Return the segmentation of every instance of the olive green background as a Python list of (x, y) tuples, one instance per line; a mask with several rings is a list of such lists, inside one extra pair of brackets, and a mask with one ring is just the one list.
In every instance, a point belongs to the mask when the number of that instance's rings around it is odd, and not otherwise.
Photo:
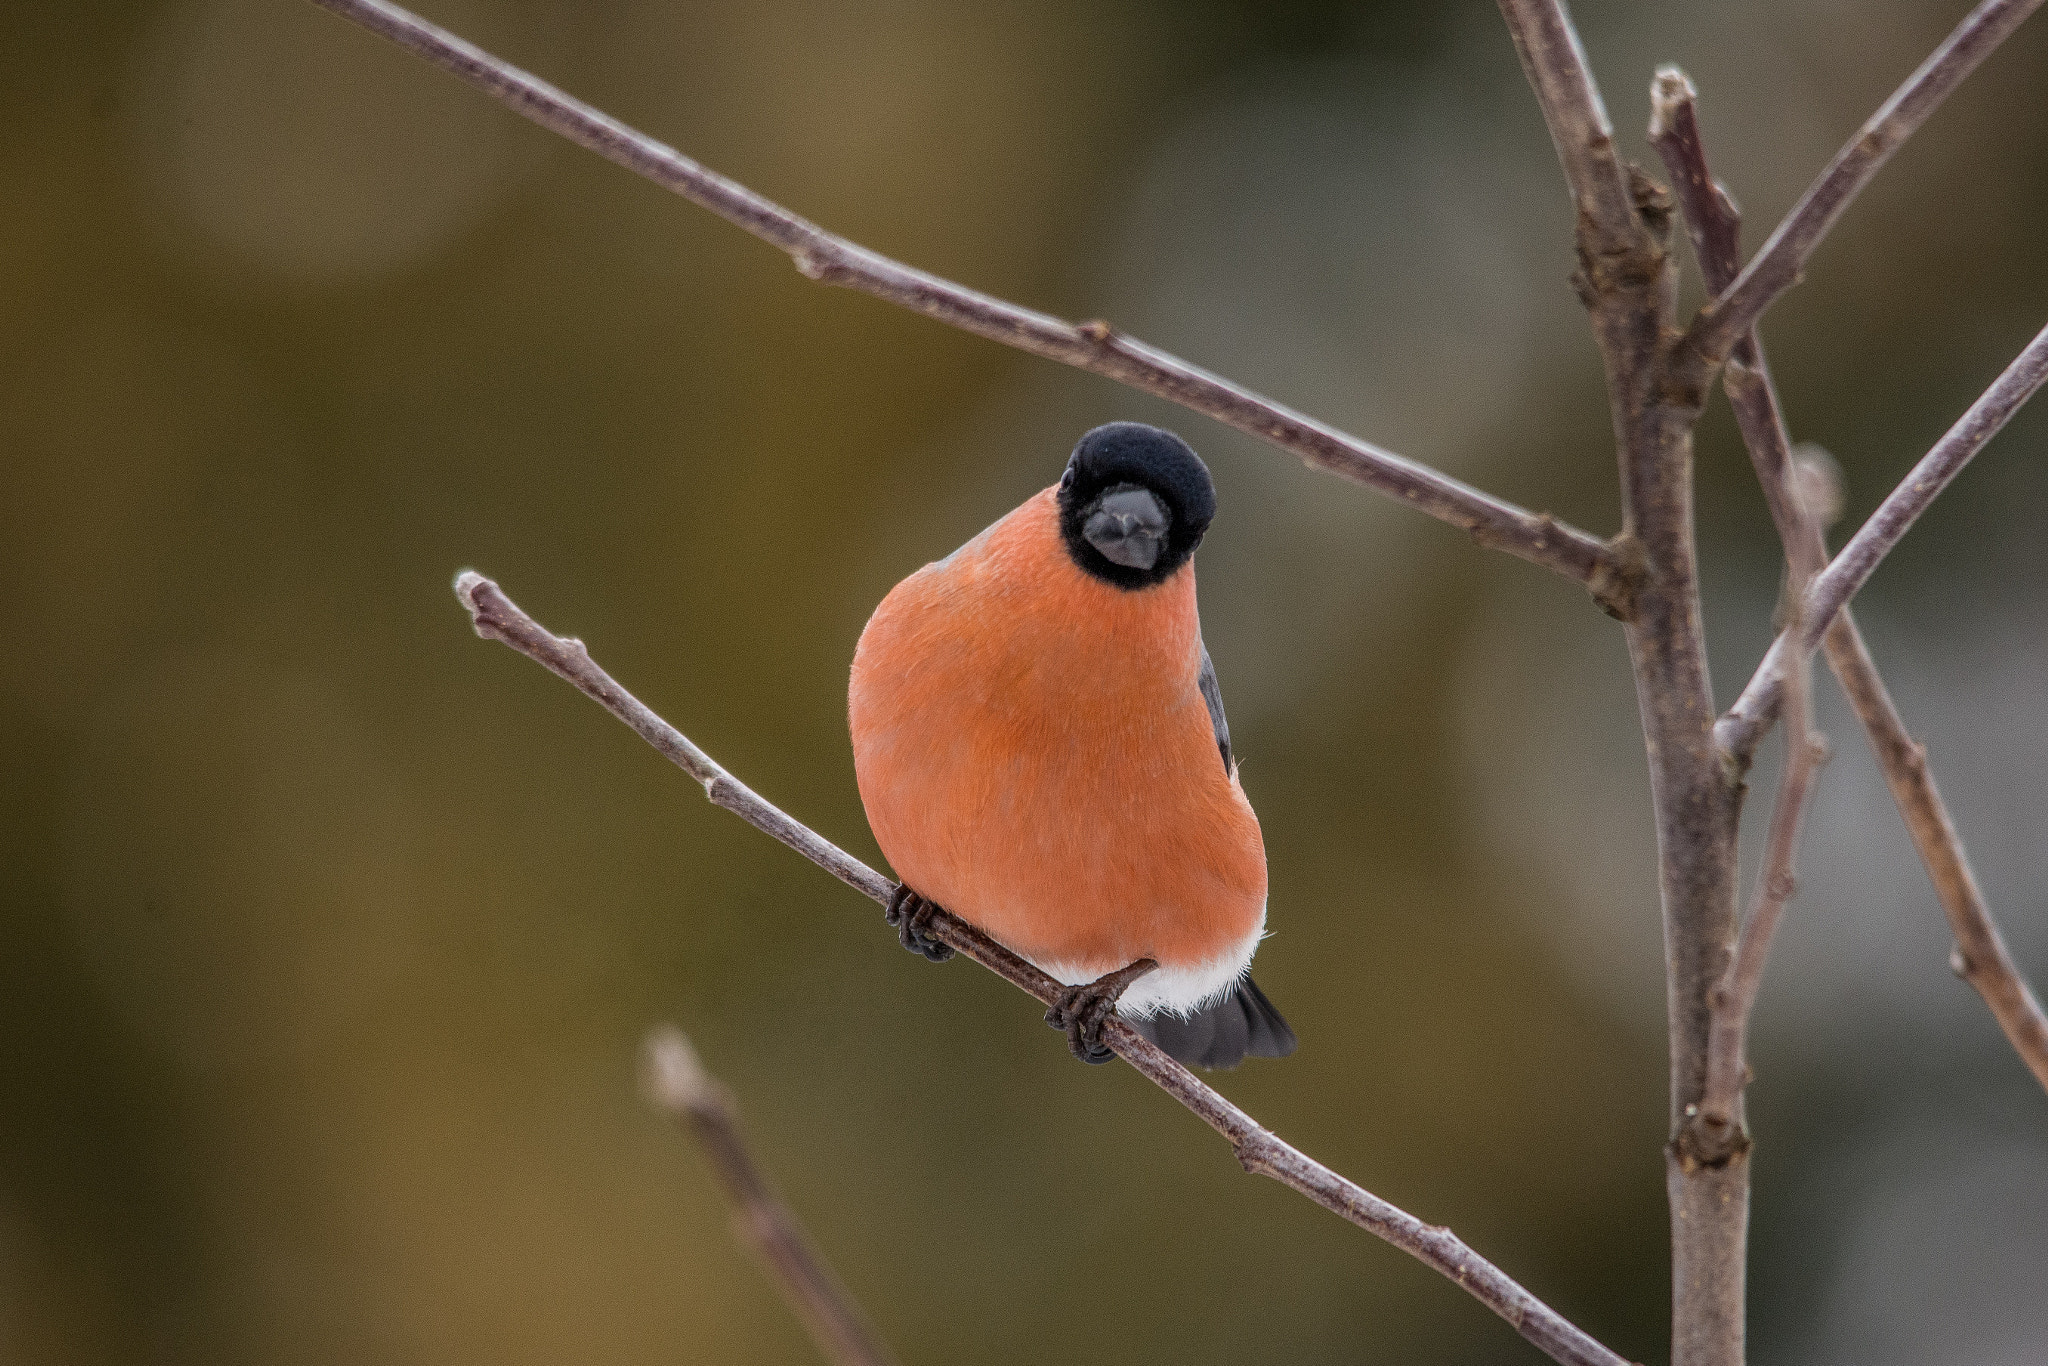
[[(905, 1362), (1532, 1362), (1534, 1352), (1447, 1282), (1266, 1180), (1128, 1069), (1077, 1067), (1027, 999), (964, 962), (933, 968), (898, 950), (876, 908), (721, 812), (621, 726), (527, 661), (472, 637), (447, 583), (481, 568), (773, 801), (871, 860), (844, 733), (844, 673), (865, 615), (891, 584), (1051, 481), (1086, 427), (1126, 416), (1173, 424), (1211, 461), (1223, 509), (1200, 558), (1206, 624), (1271, 861), (1271, 927), (1258, 976), (1302, 1036), (1300, 1053), (1219, 1080), (1288, 1140), (1467, 1241), (1632, 1360), (1664, 1358), (1662, 981), (1644, 772), (1619, 631), (1570, 586), (1196, 417), (798, 276), (778, 254), (297, 0), (16, 4), (0, 19), (0, 899), (0, 1359), (23, 1363), (807, 1363), (810, 1344), (743, 1253), (699, 1155), (636, 1098), (635, 1046), (650, 1023), (677, 1021), (731, 1086), (776, 1179)], [(822, 223), (916, 264), (1066, 317), (1097, 316), (1391, 447), (1604, 534), (1618, 515), (1598, 363), (1568, 286), (1570, 212), (1540, 120), (1490, 5), (1088, 1), (701, 4), (433, 0), (426, 13)], [(1945, 963), (1946, 929), (1852, 723), (1823, 684), (1834, 759), (1757, 1029), (1754, 1333), (1758, 1362), (2021, 1362), (2048, 1343), (2048, 1105)], [(1766, 328), (1796, 433), (1836, 454), (1858, 520), (2048, 317), (2048, 20), (2036, 20), (1962, 90), (1856, 205)], [(1861, 603), (1879, 658), (1932, 757), (2018, 953), (2048, 977), (2048, 409), (2002, 434), (1878, 575)], [(1692, 71), (1719, 167), (1761, 231), (1964, 8), (1962, 4), (1585, 4), (1577, 17), (1631, 156), (1658, 61)], [(1719, 400), (1699, 446), (1708, 623), (1724, 702), (1767, 642), (1778, 558)]]

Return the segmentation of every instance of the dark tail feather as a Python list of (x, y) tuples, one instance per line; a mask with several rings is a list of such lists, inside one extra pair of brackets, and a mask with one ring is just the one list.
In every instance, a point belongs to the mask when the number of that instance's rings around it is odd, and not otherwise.
[(1246, 1056), (1277, 1058), (1291, 1054), (1298, 1044), (1294, 1032), (1254, 982), (1246, 976), (1228, 996), (1185, 1020), (1167, 1013), (1126, 1021), (1137, 1031), (1181, 1063), (1211, 1069), (1235, 1068)]

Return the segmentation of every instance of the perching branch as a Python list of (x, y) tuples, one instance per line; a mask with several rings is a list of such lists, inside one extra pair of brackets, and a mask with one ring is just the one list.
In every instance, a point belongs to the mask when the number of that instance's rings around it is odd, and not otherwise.
[[(1246, 1171), (1269, 1176), (1409, 1254), (1456, 1283), (1504, 1319), (1547, 1356), (1569, 1366), (1626, 1366), (1625, 1361), (1548, 1307), (1443, 1227), (1425, 1224), (1284, 1143), (1113, 1014), (1104, 1025), (1103, 1039), (1126, 1061), (1227, 1139)], [(515, 605), (492, 581), (470, 570), (457, 575), (454, 586), (480, 636), (505, 643), (575, 685), (704, 786), (710, 800), (796, 851), (873, 900), (886, 905), (894, 884), (759, 797), (597, 667), (580, 641), (554, 636)], [(1052, 1004), (1062, 985), (961, 919), (939, 911), (927, 932), (1047, 1004)]]
[[(1846, 605), (1822, 638), (1828, 661), (1862, 725), (1957, 939), (1952, 965), (1984, 999), (2004, 1033), (2041, 1084), (2048, 1088), (2048, 1019), (2010, 955), (1969, 865), (1965, 851), (1925, 761), (1925, 751), (1906, 730)], [(1788, 563), (1807, 574), (1826, 560), (1824, 517), (1802, 503), (1788, 433), (1755, 328), (1736, 344), (1722, 379), (1787, 553)], [(1739, 212), (1711, 175), (1699, 134), (1692, 85), (1677, 68), (1664, 68), (1653, 87), (1652, 140), (1674, 179), (1707, 287), (1718, 292), (1732, 281), (1739, 267)]]
[(1492, 496), (1445, 474), (1348, 435), (1094, 321), (1074, 324), (1010, 304), (899, 263), (829, 232), (492, 55), (384, 0), (312, 0), (323, 8), (372, 30), (488, 94), (533, 121), (714, 213), (789, 254), (802, 274), (821, 283), (845, 286), (1003, 344), (1101, 375), (1205, 415), (1292, 453), (1312, 467), (1345, 477), (1463, 530), (1480, 543), (1552, 569), (1584, 585), (1609, 612), (1626, 613), (1626, 585), (1604, 543), (1595, 536)]
[(644, 1043), (644, 1085), (649, 1099), (686, 1127), (698, 1141), (732, 1206), (736, 1233), (762, 1261), (782, 1294), (803, 1321), (825, 1358), (836, 1366), (895, 1366), (895, 1360), (796, 1219), (774, 1190), (741, 1134), (729, 1090), (705, 1069), (687, 1037), (670, 1025), (652, 1030)]
[(2040, 4), (2042, 0), (1983, 0), (1873, 115), (1833, 159), (1734, 282), (1705, 307), (1690, 326), (1684, 347), (1709, 361), (1719, 361), (1779, 296), (1798, 282), (1807, 259), (1853, 199), (1944, 100)]
[(2048, 379), (2048, 328), (2042, 330), (1989, 388), (1915, 466), (1814, 581), (1808, 593), (1799, 631), (1782, 631), (1739, 698), (1716, 725), (1716, 739), (1737, 763), (1745, 766), (1780, 705), (1783, 659), (1794, 648), (1811, 655), (1839, 612), (1922, 513), (1962, 469)]

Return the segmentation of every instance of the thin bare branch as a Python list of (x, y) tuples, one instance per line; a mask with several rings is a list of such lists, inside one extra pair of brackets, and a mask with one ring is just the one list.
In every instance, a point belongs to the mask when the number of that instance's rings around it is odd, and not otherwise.
[(2048, 327), (2044, 327), (1985, 393), (1929, 452), (1856, 533), (1814, 582), (1802, 641), (1807, 651), (1814, 649), (1832, 617), (1860, 588), (1928, 506), (2011, 417), (2048, 379)]
[[(1705, 1083), (1684, 1138), (1698, 1161), (1720, 1161), (1747, 1147), (1741, 1096), (1748, 1075), (1747, 1030), (1777, 926), (1795, 888), (1798, 841), (1825, 747), (1811, 729), (1811, 662), (1794, 657), (1782, 682), (1787, 724), (1787, 758), (1773, 806), (1763, 862), (1752, 903), (1723, 978), (1714, 991)], [(1800, 500), (1784, 426), (1754, 327), (1739, 339), (1722, 377), (1746, 436), (1787, 554), (1786, 604), (1796, 618), (1811, 579), (1826, 559), (1820, 531)], [(1724, 288), (1739, 263), (1740, 216), (1731, 196), (1712, 178), (1699, 132), (1693, 85), (1677, 67), (1664, 67), (1654, 78), (1649, 138), (1670, 173), (1700, 268), (1710, 290)]]
[(1828, 657), (1872, 743), (1891, 792), (1931, 878), (1957, 942), (1950, 961), (1953, 969), (1984, 999), (1999, 1026), (2039, 1083), (2048, 1089), (2048, 1017), (2009, 952), (1972, 871), (1961, 840), (1927, 765), (1925, 747), (1911, 738), (1859, 636), (1850, 631), (1831, 631), (1827, 638)]
[[(1699, 130), (1694, 86), (1681, 69), (1670, 65), (1659, 69), (1653, 81), (1649, 139), (1670, 173), (1701, 273), (1710, 293), (1725, 289), (1739, 271), (1741, 216), (1733, 198), (1711, 174)], [(1774, 387), (1770, 383), (1761, 340), (1754, 326), (1737, 340), (1723, 374), (1723, 385), (1748, 434), (1758, 437), (1748, 444), (1791, 570), (1807, 582), (1824, 567), (1826, 555), (1818, 526), (1800, 510), (1790, 466), (1790, 447)]]
[(1258, 437), (1312, 466), (1371, 488), (1468, 533), (1475, 541), (1550, 568), (1586, 586), (1607, 611), (1626, 613), (1626, 586), (1601, 538), (1507, 502), (1416, 462), (1337, 430), (1126, 335), (1099, 320), (1075, 324), (1014, 305), (899, 263), (828, 232), (682, 154), (386, 0), (311, 0), (325, 9), (390, 39), (539, 124), (722, 217), (787, 253), (805, 276), (821, 283), (849, 287), (991, 340), (1118, 381)]
[(1922, 513), (1984, 445), (2048, 379), (2048, 328), (2044, 328), (1950, 430), (1931, 448), (1814, 581), (1804, 605), (1802, 629), (1782, 631), (1737, 700), (1716, 725), (1716, 739), (1739, 765), (1745, 765), (1779, 709), (1782, 698), (1781, 676), (1785, 657), (1795, 646), (1810, 656), (1841, 610)]
[(1796, 856), (1804, 820), (1810, 806), (1816, 772), (1827, 751), (1824, 740), (1811, 729), (1811, 660), (1796, 658), (1785, 688), (1787, 755), (1773, 807), (1765, 851), (1750, 914), (1744, 923), (1727, 974), (1714, 995), (1706, 1080), (1693, 1129), (1695, 1153), (1705, 1161), (1716, 1161), (1748, 1141), (1742, 1127), (1740, 1101), (1748, 1072), (1747, 1029), (1781, 916), (1796, 888)]
[[(1751, 911), (1743, 925), (1726, 975), (1714, 994), (1706, 1083), (1689, 1137), (1703, 1160), (1716, 1161), (1749, 1142), (1744, 1131), (1741, 1098), (1749, 1072), (1747, 1032), (1778, 925), (1796, 887), (1796, 858), (1804, 820), (1810, 808), (1817, 772), (1828, 751), (1824, 739), (1814, 731), (1810, 655), (1790, 656), (1783, 681), (1786, 758), (1775, 798)], [(1818, 540), (1818, 529), (1802, 507), (1790, 458), (1779, 463), (1779, 500), (1794, 510), (1795, 526), (1786, 538), (1788, 567), (1785, 596), (1795, 631), (1816, 555), (1794, 549)], [(1771, 417), (1778, 431), (1783, 432), (1773, 403)], [(1751, 374), (1768, 377), (1760, 368)]]
[(1716, 1162), (1698, 1162), (1679, 1142), (1705, 1083), (1712, 1015), (1710, 999), (1736, 928), (1735, 818), (1740, 795), (1712, 740), (1713, 702), (1700, 606), (1692, 479), (1692, 431), (1704, 399), (1705, 367), (1676, 370), (1667, 339), (1676, 333), (1676, 276), (1668, 249), (1672, 196), (1649, 176), (1620, 163), (1583, 50), (1559, 0), (1500, 0), (1503, 11), (1559, 152), (1579, 211), (1575, 232), (1580, 268), (1575, 284), (1588, 311), (1603, 363), (1620, 468), (1623, 526), (1613, 545), (1634, 576), (1626, 633), (1649, 766), (1658, 840), (1660, 897), (1665, 933), (1670, 1061), (1670, 1142), (1666, 1155), (1672, 1238), (1672, 1360), (1675, 1366), (1741, 1366), (1743, 1357), (1749, 1167), (1742, 1152)]
[(1602, 257), (1631, 252), (1639, 246), (1642, 234), (1636, 219), (1628, 177), (1616, 153), (1611, 126), (1580, 41), (1561, 0), (1500, 0), (1500, 7), (1524, 70), (1539, 102), (1570, 188), (1583, 232), (1590, 232), (1593, 253)]
[[(2040, 1083), (2048, 1088), (2048, 1018), (2013, 961), (1975, 879), (1962, 843), (1925, 761), (1925, 748), (1911, 740), (1846, 605), (1822, 638), (1827, 660), (1861, 722), (1957, 939), (1953, 965), (1986, 1002), (2002, 1030)], [(1801, 495), (1797, 470), (1769, 368), (1754, 329), (1738, 342), (1722, 379), (1795, 574), (1810, 573), (1826, 559), (1825, 526), (1833, 517), (1817, 513)], [(1653, 142), (1673, 174), (1708, 289), (1723, 290), (1738, 271), (1740, 219), (1733, 200), (1713, 181), (1699, 134), (1691, 84), (1677, 68), (1665, 68), (1654, 87)]]
[(649, 1099), (687, 1127), (705, 1154), (733, 1209), (735, 1231), (763, 1263), (782, 1295), (804, 1322), (823, 1356), (835, 1366), (895, 1366), (895, 1360), (790, 1210), (779, 1197), (744, 1139), (728, 1089), (706, 1070), (687, 1037), (671, 1025), (651, 1030), (644, 1044), (644, 1086)]
[[(1541, 1302), (1444, 1227), (1429, 1225), (1377, 1197), (1286, 1144), (1114, 1015), (1105, 1024), (1103, 1036), (1116, 1053), (1228, 1140), (1247, 1172), (1268, 1175), (1330, 1211), (1408, 1253), (1456, 1283), (1504, 1319), (1551, 1359), (1574, 1366), (1625, 1366), (1625, 1361)], [(615, 682), (593, 662), (581, 641), (554, 636), (515, 605), (492, 581), (472, 571), (463, 571), (453, 585), (480, 636), (506, 644), (557, 674), (608, 710), (704, 786), (712, 801), (806, 857), (869, 898), (886, 905), (894, 884), (762, 799)], [(1049, 1005), (1062, 985), (961, 919), (939, 911), (927, 932)]]
[(1873, 115), (1833, 159), (1742, 272), (1691, 324), (1684, 346), (1709, 360), (1719, 361), (1777, 298), (1799, 281), (1807, 259), (1847, 207), (1899, 147), (1994, 49), (2038, 7), (2042, 0), (1983, 0)]

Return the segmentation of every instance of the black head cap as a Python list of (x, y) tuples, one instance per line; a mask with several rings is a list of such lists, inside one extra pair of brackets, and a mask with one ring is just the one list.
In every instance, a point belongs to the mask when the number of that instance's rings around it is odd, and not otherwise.
[(1199, 545), (1215, 513), (1215, 487), (1205, 464), (1181, 438), (1167, 431), (1139, 423), (1121, 422), (1098, 427), (1084, 435), (1074, 450), (1058, 488), (1061, 532), (1070, 556), (1087, 574), (1132, 591), (1162, 582), (1187, 561)]

